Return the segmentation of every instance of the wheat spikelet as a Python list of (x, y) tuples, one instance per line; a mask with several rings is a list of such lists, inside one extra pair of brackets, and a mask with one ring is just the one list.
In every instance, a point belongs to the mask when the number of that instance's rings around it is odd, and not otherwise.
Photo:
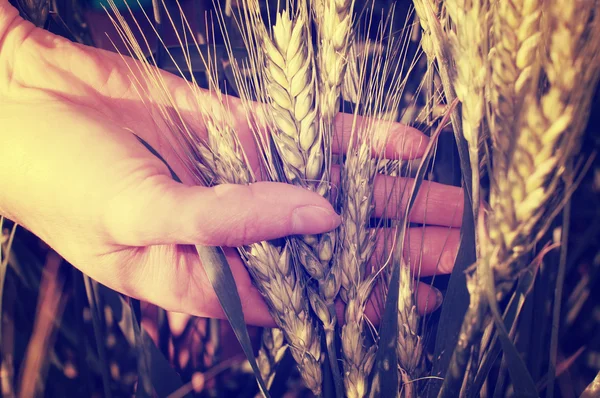
[(360, 74), (358, 67), (359, 64), (358, 59), (358, 54), (359, 50), (356, 43), (354, 42), (349, 46), (348, 53), (348, 59), (346, 68), (347, 68), (342, 86), (342, 98), (347, 101), (351, 102), (357, 106), (361, 102), (360, 95), (362, 82), (359, 80)]

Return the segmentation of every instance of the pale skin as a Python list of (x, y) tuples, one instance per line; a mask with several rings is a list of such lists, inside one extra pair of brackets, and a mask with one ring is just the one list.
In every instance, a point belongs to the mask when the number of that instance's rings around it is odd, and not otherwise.
[[(191, 244), (222, 246), (235, 277), (247, 322), (256, 325), (274, 325), (262, 298), (254, 287), (234, 246), (295, 234), (311, 234), (325, 232), (339, 225), (340, 219), (330, 204), (317, 194), (286, 184), (261, 182), (246, 186), (225, 185), (212, 188), (194, 186), (192, 177), (169, 144), (163, 126), (150, 118), (131, 84), (130, 69), (118, 54), (71, 43), (24, 21), (6, 0), (0, 0), (0, 213), (35, 233), (68, 261), (92, 278), (117, 291), (173, 311), (207, 317), (224, 318), (215, 294)], [(459, 230), (462, 213), (462, 192), (458, 188), (430, 183), (419, 196), (411, 217), (412, 222), (427, 222), (425, 227), (412, 229), (409, 248), (411, 265), (424, 276), (451, 272), (459, 241)], [(403, 158), (423, 153), (427, 140), (416, 130), (399, 125), (391, 133), (385, 152), (392, 155), (400, 151)], [(195, 112), (187, 86), (182, 79), (165, 74), (169, 87), (185, 116)], [(419, 283), (418, 307), (421, 312), (433, 310), (438, 294), (429, 286)], [(383, 212), (386, 199), (385, 187), (393, 186), (389, 177), (379, 176), (376, 182), (376, 215)], [(146, 149), (132, 132), (154, 147), (182, 179), (183, 183), (173, 181), (165, 164)], [(252, 142), (249, 130), (240, 112), (233, 112), (242, 142)], [(338, 138), (347, 139), (346, 118), (340, 115), (337, 130)], [(203, 129), (195, 116), (188, 121), (201, 134)], [(246, 149), (250, 158), (257, 158), (250, 144)], [(403, 188), (409, 180), (404, 178), (395, 185)]]

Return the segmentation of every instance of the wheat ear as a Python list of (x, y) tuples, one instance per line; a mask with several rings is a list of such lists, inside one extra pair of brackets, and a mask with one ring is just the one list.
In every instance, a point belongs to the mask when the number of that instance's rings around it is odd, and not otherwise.
[[(272, 31), (272, 37), (264, 36), (263, 41), (266, 62), (265, 77), (273, 123), (277, 131), (273, 138), (287, 181), (315, 191), (325, 196), (329, 188), (329, 175), (330, 155), (326, 150), (323, 131), (318, 128), (317, 86), (314, 59), (309, 31), (309, 20), (307, 10), (301, 7), (292, 19), (288, 10), (279, 13)], [(296, 255), (306, 271), (319, 285), (319, 294), (311, 287), (307, 287), (311, 305), (324, 326), (331, 365), (336, 383), (336, 390), (341, 393), (341, 378), (339, 374), (335, 344), (335, 329), (336, 321), (334, 301), (339, 289), (340, 278), (337, 270), (330, 266), (335, 244), (335, 233), (332, 232), (317, 236), (305, 236), (294, 241)]]
[[(341, 178), (342, 197), (340, 201), (342, 222), (338, 234), (339, 238), (333, 268), (341, 270), (341, 282), (340, 297), (346, 302), (345, 323), (342, 329), (342, 346), (346, 394), (350, 397), (363, 397), (368, 391), (368, 385), (377, 347), (377, 341), (371, 342), (366, 329), (367, 322), (364, 311), (379, 273), (368, 273), (367, 267), (373, 257), (377, 228), (370, 228), (374, 209), (374, 183), (376, 174), (383, 162), (381, 153), (373, 154), (373, 150), (382, 139), (390, 135), (395, 117), (387, 109), (399, 109), (406, 77), (403, 73), (405, 50), (400, 40), (398, 48), (393, 38), (388, 37), (387, 20), (382, 20), (379, 25), (377, 36), (373, 43), (366, 44), (360, 48), (353, 46), (352, 57), (348, 62), (345, 81), (351, 84), (356, 97), (360, 102), (356, 108)], [(366, 75), (368, 62), (379, 76), (370, 78)], [(367, 117), (358, 125), (356, 116), (360, 113)], [(408, 294), (413, 290), (408, 286)]]
[(292, 184), (313, 186), (319, 183), (323, 174), (324, 156), (321, 137), (316, 126), (317, 107), (315, 102), (316, 80), (311, 52), (308, 43), (307, 19), (300, 12), (292, 19), (288, 10), (278, 13), (271, 37), (265, 37), (263, 42), (267, 63), (265, 70), (274, 124), (278, 130), (274, 137), (283, 165), (287, 180)]
[(422, 362), (423, 345), (419, 331), (419, 318), (417, 311), (413, 287), (413, 278), (410, 268), (408, 264), (400, 264), (398, 310), (398, 339), (397, 346), (398, 364), (400, 368), (401, 375), (405, 379), (414, 380), (419, 376), (420, 366)]
[(340, 294), (346, 305), (345, 318), (346, 322), (342, 328), (342, 349), (344, 356), (345, 389), (348, 397), (364, 397), (368, 391), (368, 379), (374, 362), (377, 345), (366, 348), (364, 338), (364, 311), (374, 284), (374, 277), (366, 278), (366, 267), (373, 253), (375, 244), (375, 230), (368, 227), (374, 207), (373, 194), (373, 186), (377, 165), (371, 154), (372, 149), (370, 140), (363, 140), (355, 147), (349, 146), (342, 176), (342, 188), (345, 198), (342, 207), (342, 225), (339, 232), (340, 240), (338, 253), (335, 260), (335, 266), (341, 270), (341, 281), (342, 287)]
[(479, 213), (480, 191), (479, 153), (485, 128), (484, 124), (485, 120), (484, 93), (488, 72), (487, 56), (488, 52), (489, 10), (489, 0), (446, 0), (446, 9), (454, 24), (455, 34), (450, 36), (453, 56), (457, 71), (454, 82), (454, 86), (457, 97), (461, 102), (462, 126), (462, 134), (467, 142), (471, 169), (471, 182), (472, 204), (475, 221)]
[(318, 50), (317, 60), (319, 75), (319, 87), (320, 91), (319, 102), (321, 117), (325, 123), (331, 123), (339, 111), (340, 101), (340, 88), (343, 81), (347, 62), (348, 49), (351, 42), (352, 17), (353, 0), (322, 0), (313, 13), (317, 28)]
[(520, 111), (524, 98), (531, 92), (531, 84), (539, 70), (540, 64), (540, 56), (539, 46), (542, 36), (540, 28), (540, 24), (542, 9), (542, 0), (507, 0), (495, 2), (493, 9), (492, 47), (490, 49), (489, 56), (492, 67), (489, 86), (492, 114), (490, 133), (492, 139), (494, 154), (493, 158), (495, 170), (505, 171), (507, 166), (507, 157), (511, 151), (511, 146), (515, 144), (512, 139), (514, 132), (518, 128)]
[[(291, 183), (309, 188), (325, 196), (328, 189), (328, 178), (325, 148), (322, 135), (317, 124), (318, 109), (316, 99), (317, 84), (313, 56), (308, 29), (307, 16), (302, 12), (298, 12), (293, 19), (287, 10), (278, 14), (276, 23), (272, 30), (272, 37), (266, 36), (263, 40), (266, 57), (265, 75), (273, 123), (277, 130), (273, 138), (277, 148), (287, 180)], [(310, 276), (319, 281), (323, 280), (333, 253), (334, 237), (330, 234), (326, 234), (321, 237), (313, 236), (304, 237), (304, 242), (298, 241), (298, 253), (302, 263)]]
[[(541, 97), (536, 95), (537, 81), (533, 81), (533, 87), (525, 99), (518, 136), (513, 138), (515, 144), (510, 156), (505, 176), (500, 169), (491, 193), (491, 201), (495, 206), (489, 229), (490, 240), (496, 248), (496, 257), (492, 265), (501, 290), (507, 289), (526, 264), (521, 260), (545, 230), (557, 205), (555, 193), (561, 186), (565, 166), (575, 154), (589, 113), (590, 88), (595, 86), (600, 68), (597, 41), (590, 38), (599, 31), (600, 21), (595, 10), (597, 1), (589, 0), (575, 4), (552, 1), (547, 5), (548, 24), (546, 28), (549, 42), (547, 58), (543, 65), (549, 88)], [(503, 148), (497, 148), (501, 157)]]
[(261, 344), (257, 358), (257, 362), (263, 379), (267, 387), (270, 388), (275, 377), (277, 367), (283, 358), (285, 354), (287, 347), (285, 343), (284, 336), (281, 330), (277, 328), (269, 328), (263, 330)]

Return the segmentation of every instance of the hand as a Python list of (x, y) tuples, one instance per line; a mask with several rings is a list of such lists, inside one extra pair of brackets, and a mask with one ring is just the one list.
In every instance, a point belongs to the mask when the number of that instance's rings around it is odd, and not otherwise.
[[(130, 80), (129, 59), (125, 60), (116, 54), (71, 43), (22, 21), (11, 6), (0, 0), (0, 123), (2, 128), (0, 212), (34, 232), (67, 260), (91, 277), (113, 289), (173, 311), (208, 317), (224, 317), (218, 301), (191, 244), (234, 246), (287, 235), (320, 233), (336, 227), (340, 221), (330, 204), (318, 195), (290, 185), (262, 182), (247, 186), (224, 185), (211, 188), (193, 186), (191, 177), (170, 145), (165, 128), (140, 100)], [(422, 262), (417, 255), (410, 255), (412, 265), (420, 266), (421, 276), (451, 270), (458, 242), (458, 229), (462, 212), (461, 189), (430, 183), (427, 191), (420, 195), (412, 214), (412, 221), (437, 225), (415, 230), (410, 235), (410, 251), (423, 252)], [(261, 296), (254, 287), (235, 249), (226, 248), (225, 252), (235, 278), (248, 323), (272, 326), (272, 322)], [(398, 143), (409, 143), (411, 153), (423, 152), (425, 140), (419, 132), (401, 125), (388, 142), (387, 153), (397, 152)], [(169, 88), (183, 114), (196, 124), (187, 86), (182, 79), (164, 73)], [(132, 132), (141, 137), (160, 153), (182, 180), (182, 184), (174, 182), (167, 167), (141, 144)], [(383, 211), (388, 177), (379, 177), (376, 190), (377, 214)], [(424, 311), (426, 302), (435, 302), (436, 294), (428, 286), (420, 285), (419, 308)], [(242, 142), (247, 142), (250, 132), (234, 107)], [(348, 137), (342, 128), (338, 128), (339, 138)], [(195, 130), (202, 132), (202, 125), (195, 124)], [(348, 125), (341, 116), (338, 125)]]

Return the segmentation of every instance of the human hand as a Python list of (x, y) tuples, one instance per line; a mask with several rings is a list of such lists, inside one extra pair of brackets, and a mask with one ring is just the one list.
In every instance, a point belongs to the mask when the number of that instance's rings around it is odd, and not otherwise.
[[(116, 54), (71, 43), (20, 20), (13, 9), (3, 0), (0, 4), (0, 33), (5, 26), (7, 34), (0, 34), (0, 121), (3, 127), (0, 153), (3, 163), (0, 173), (0, 212), (37, 234), (67, 260), (91, 277), (117, 291), (158, 305), (168, 310), (209, 317), (224, 317), (218, 301), (191, 244), (234, 246), (287, 235), (320, 233), (336, 227), (340, 220), (329, 204), (318, 195), (290, 185), (264, 182), (246, 186), (223, 185), (213, 188), (193, 186), (191, 177), (170, 144), (165, 128), (140, 100), (131, 81), (129, 63)], [(412, 266), (420, 266), (422, 276), (451, 270), (458, 243), (458, 229), (462, 211), (461, 190), (431, 183), (428, 190), (419, 196), (411, 217), (414, 222), (426, 222), (431, 225), (409, 234)], [(235, 249), (225, 248), (243, 305), (247, 321), (252, 324), (271, 325), (272, 321), (261, 296), (254, 287)], [(388, 141), (386, 153), (395, 154), (399, 149), (416, 155), (423, 152), (425, 140), (416, 130), (399, 126)], [(196, 110), (189, 100), (188, 86), (179, 78), (163, 74), (182, 113), (192, 115)], [(382, 214), (391, 177), (380, 176), (376, 184), (376, 214)], [(174, 182), (167, 167), (138, 141), (132, 132), (141, 137), (160, 153), (182, 180), (183, 184)], [(423, 311), (427, 301), (430, 309), (437, 296), (431, 288), (419, 284), (419, 308)], [(250, 134), (239, 106), (233, 109), (242, 142), (248, 142)], [(348, 133), (339, 127), (338, 133), (343, 142)], [(202, 133), (202, 126), (195, 124), (195, 130)], [(341, 116), (339, 126), (348, 125)], [(399, 187), (411, 181), (402, 180)], [(189, 123), (198, 123), (192, 116)]]

